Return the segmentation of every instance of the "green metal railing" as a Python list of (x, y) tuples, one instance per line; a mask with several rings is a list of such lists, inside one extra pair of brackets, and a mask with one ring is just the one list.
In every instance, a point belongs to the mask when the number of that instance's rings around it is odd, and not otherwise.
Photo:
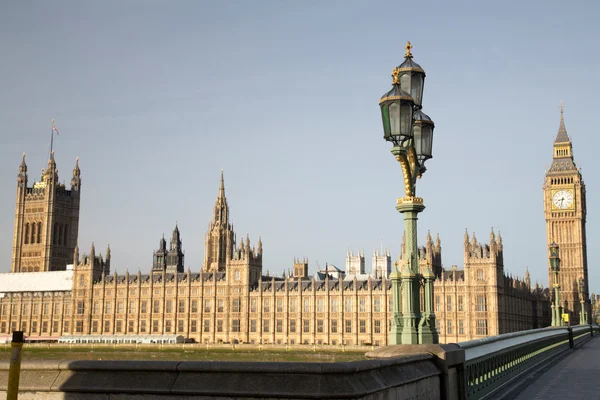
[(581, 325), (570, 327), (556, 327), (531, 330), (500, 335), (483, 339), (459, 343), (458, 346), (465, 350), (465, 392), (468, 399), (485, 399), (495, 395), (523, 375), (539, 369), (551, 362), (555, 357), (587, 340), (596, 333), (600, 332), (600, 327), (596, 325)]

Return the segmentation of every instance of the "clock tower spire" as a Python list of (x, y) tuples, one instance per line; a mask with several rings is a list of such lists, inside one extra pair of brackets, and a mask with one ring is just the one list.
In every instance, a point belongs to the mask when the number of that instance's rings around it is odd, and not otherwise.
[[(546, 173), (543, 189), (547, 239), (548, 246), (554, 242), (560, 246), (561, 264), (559, 276), (560, 292), (560, 298), (563, 303), (564, 312), (569, 314), (570, 321), (578, 321), (581, 310), (578, 286), (578, 280), (582, 277), (584, 285), (583, 295), (586, 306), (584, 312), (589, 312), (589, 299), (586, 236), (586, 195), (585, 186), (580, 172), (575, 163), (572, 150), (572, 143), (567, 133), (564, 121), (564, 107), (561, 101), (559, 129), (553, 145), (553, 160), (550, 168)], [(549, 267), (549, 285), (553, 283), (552, 273)]]

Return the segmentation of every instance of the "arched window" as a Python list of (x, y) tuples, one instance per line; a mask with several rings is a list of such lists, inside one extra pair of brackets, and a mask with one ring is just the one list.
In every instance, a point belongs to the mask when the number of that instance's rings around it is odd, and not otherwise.
[(24, 244), (29, 244), (30, 224), (28, 223), (27, 222), (25, 226), (24, 239)]
[(31, 228), (30, 237), (30, 243), (37, 243), (38, 230), (39, 228), (37, 223), (33, 223)]
[(59, 245), (63, 245), (62, 241), (63, 235), (63, 226), (62, 224), (58, 224), (58, 233), (57, 244)]
[(65, 224), (64, 226), (63, 233), (63, 245), (66, 246), (68, 245), (68, 225)]
[(41, 241), (42, 224), (43, 223), (39, 222), (37, 224), (37, 243), (41, 243), (42, 239)]
[(477, 280), (480, 281), (484, 281), (484, 274), (483, 270), (479, 269), (478, 271), (477, 269)]

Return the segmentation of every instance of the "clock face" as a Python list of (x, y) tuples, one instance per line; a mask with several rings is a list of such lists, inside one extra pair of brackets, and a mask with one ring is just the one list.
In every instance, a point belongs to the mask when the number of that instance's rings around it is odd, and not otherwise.
[(573, 203), (573, 196), (571, 192), (566, 190), (560, 190), (555, 192), (552, 198), (552, 202), (554, 206), (559, 209), (566, 209), (571, 207)]

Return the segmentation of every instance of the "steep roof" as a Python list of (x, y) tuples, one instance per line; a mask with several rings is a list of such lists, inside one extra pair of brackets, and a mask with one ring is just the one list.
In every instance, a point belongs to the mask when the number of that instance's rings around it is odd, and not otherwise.
[(560, 120), (559, 129), (556, 138), (554, 142), (557, 143), (563, 143), (570, 142), (570, 139), (567, 133), (566, 128), (564, 122), (564, 108), (561, 101)]

